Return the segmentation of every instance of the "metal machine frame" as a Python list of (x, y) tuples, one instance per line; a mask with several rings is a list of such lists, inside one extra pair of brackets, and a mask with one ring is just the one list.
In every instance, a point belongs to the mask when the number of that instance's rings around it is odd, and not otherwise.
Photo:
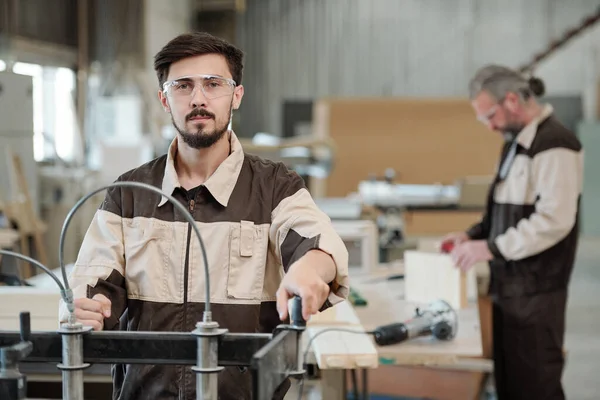
[[(56, 367), (62, 371), (63, 400), (84, 400), (84, 385), (83, 372), (92, 364), (160, 364), (191, 365), (196, 375), (196, 398), (200, 400), (218, 400), (218, 373), (226, 366), (250, 367), (253, 378), (253, 399), (258, 400), (271, 400), (276, 389), (289, 377), (302, 376), (300, 344), (300, 338), (306, 324), (302, 317), (302, 300), (297, 296), (288, 301), (291, 325), (279, 325), (272, 334), (233, 334), (219, 328), (219, 324), (213, 320), (210, 305), (210, 280), (207, 256), (202, 238), (196, 223), (187, 208), (170, 195), (153, 186), (138, 182), (116, 182), (91, 192), (78, 201), (66, 217), (60, 236), (58, 256), (63, 282), (47, 267), (35, 260), (21, 254), (1, 249), (0, 253), (27, 261), (49, 274), (60, 288), (61, 296), (69, 311), (68, 320), (55, 332), (30, 332), (30, 315), (26, 312), (20, 315), (20, 332), (0, 331), (0, 398), (8, 400), (24, 399), (26, 395), (26, 378), (19, 370), (19, 362), (59, 362)], [(205, 308), (202, 321), (198, 322), (194, 331), (188, 333), (162, 332), (94, 332), (77, 321), (72, 290), (69, 284), (63, 259), (66, 230), (76, 211), (90, 198), (100, 191), (117, 187), (147, 190), (166, 198), (181, 212), (198, 237), (203, 256), (206, 292)]]
[(58, 363), (57, 368), (62, 370), (63, 380), (63, 399), (83, 399), (83, 370), (94, 364), (140, 364), (192, 366), (197, 374), (197, 399), (216, 399), (216, 373), (226, 366), (236, 366), (251, 369), (253, 385), (253, 398), (257, 400), (271, 400), (274, 392), (288, 377), (297, 377), (302, 375), (300, 359), (301, 351), (300, 340), (303, 326), (279, 325), (273, 334), (239, 334), (222, 332), (210, 337), (208, 349), (200, 343), (206, 337), (196, 336), (196, 332), (151, 332), (91, 331), (84, 329), (73, 331), (62, 330), (55, 332), (30, 332), (29, 313), (21, 313), (21, 332), (9, 331), (0, 331), (0, 397), (4, 400), (26, 399), (26, 376), (19, 371), (19, 363)]

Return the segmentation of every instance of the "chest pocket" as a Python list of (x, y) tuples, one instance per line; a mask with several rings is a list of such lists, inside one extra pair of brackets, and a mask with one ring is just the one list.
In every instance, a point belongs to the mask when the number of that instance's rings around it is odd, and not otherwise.
[(524, 154), (517, 154), (504, 180), (498, 183), (495, 190), (495, 195), (494, 199), (496, 203), (504, 204), (527, 205), (531, 205), (535, 203), (536, 196), (535, 189), (532, 184), (531, 179), (531, 159)]
[(238, 224), (232, 224), (230, 229), (229, 258), (227, 288), (227, 296), (233, 298), (259, 300), (261, 299), (264, 282), (268, 243), (268, 234), (266, 229), (249, 221), (242, 221)]
[(168, 269), (171, 245), (173, 238), (173, 226), (158, 220), (147, 218), (124, 221), (123, 226), (125, 259), (126, 263), (125, 273), (129, 298), (137, 298), (158, 301), (165, 301), (166, 279), (165, 271)]

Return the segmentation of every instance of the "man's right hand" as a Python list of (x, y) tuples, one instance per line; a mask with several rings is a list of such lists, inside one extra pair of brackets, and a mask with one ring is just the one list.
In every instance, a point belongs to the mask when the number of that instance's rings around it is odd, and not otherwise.
[(466, 232), (452, 232), (445, 236), (441, 241), (439, 250), (441, 250), (448, 246), (454, 247), (460, 244), (469, 240), (470, 239)]
[(86, 326), (91, 326), (94, 330), (99, 331), (103, 329), (104, 319), (110, 317), (111, 313), (111, 302), (108, 298), (101, 294), (97, 294), (92, 298), (78, 298), (74, 300), (76, 320)]

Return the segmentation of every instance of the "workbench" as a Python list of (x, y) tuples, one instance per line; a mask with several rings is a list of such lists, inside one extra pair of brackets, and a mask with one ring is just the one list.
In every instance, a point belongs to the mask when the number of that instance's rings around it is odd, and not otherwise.
[[(347, 369), (364, 370), (369, 393), (381, 395), (439, 399), (478, 399), (487, 376), (492, 370), (492, 362), (490, 358), (488, 305), (484, 297), (469, 303), (468, 307), (457, 310), (459, 319), (457, 336), (450, 342), (441, 342), (427, 336), (388, 346), (377, 346), (370, 336), (339, 332), (324, 333), (315, 339), (313, 345), (314, 361), (323, 371), (321, 386), (323, 397), (329, 400), (345, 399), (345, 394), (348, 388)], [(354, 306), (346, 301), (312, 318), (306, 336), (310, 337), (323, 328), (336, 327), (368, 331), (382, 325), (406, 321), (414, 316), (416, 307), (425, 305), (403, 301), (404, 283), (402, 279), (386, 279), (391, 275), (397, 275), (399, 271), (380, 269), (368, 273), (354, 272), (351, 278), (351, 285), (368, 303), (364, 306)], [(337, 352), (341, 348), (352, 349), (343, 356)], [(376, 369), (372, 364), (373, 353), (378, 358)]]

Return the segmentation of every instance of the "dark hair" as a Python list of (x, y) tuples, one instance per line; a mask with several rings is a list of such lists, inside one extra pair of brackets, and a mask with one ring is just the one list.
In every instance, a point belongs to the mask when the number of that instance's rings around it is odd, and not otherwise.
[(529, 87), (531, 91), (536, 97), (540, 97), (541, 96), (545, 93), (545, 85), (543, 81), (539, 78), (535, 77), (532, 76), (528, 81)]
[(170, 41), (154, 56), (154, 66), (161, 89), (167, 78), (171, 64), (185, 58), (206, 54), (219, 54), (225, 57), (232, 77), (236, 84), (240, 85), (242, 81), (243, 69), (243, 59), (244, 55), (242, 51), (223, 39), (217, 37), (205, 32), (192, 32), (194, 33), (181, 34)]

